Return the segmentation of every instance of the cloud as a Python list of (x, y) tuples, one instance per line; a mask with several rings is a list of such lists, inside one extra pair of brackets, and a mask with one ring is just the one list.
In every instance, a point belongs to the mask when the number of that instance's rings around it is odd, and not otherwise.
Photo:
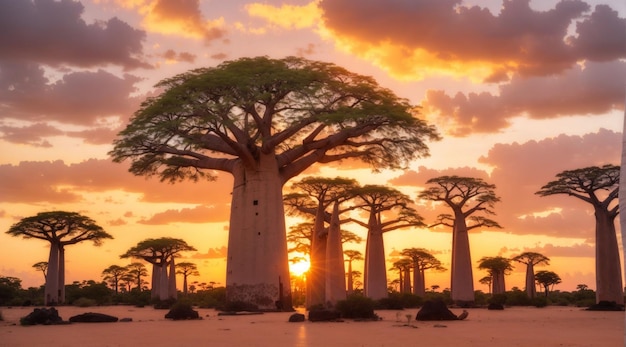
[[(67, 165), (62, 160), (53, 161), (33, 162), (23, 161), (17, 165), (5, 164), (0, 166), (0, 176), (4, 182), (12, 183), (0, 185), (0, 201), (14, 203), (39, 203), (43, 202), (58, 203), (69, 203), (82, 201), (85, 193), (94, 192), (121, 191), (131, 193), (138, 193), (142, 195), (141, 201), (149, 203), (161, 203), (165, 202), (178, 203), (222, 205), (230, 203), (230, 193), (232, 189), (232, 179), (228, 174), (217, 173), (218, 182), (183, 182), (175, 184), (163, 183), (156, 178), (149, 179), (135, 176), (129, 173), (126, 165), (114, 163), (108, 160), (101, 160), (91, 159), (80, 163)], [(218, 211), (224, 211), (223, 205)]]
[(151, 68), (143, 59), (142, 45), (146, 35), (144, 31), (134, 29), (126, 23), (116, 18), (87, 24), (81, 17), (85, 7), (78, 1), (58, 1), (42, 0), (40, 1), (0, 1), (0, 31), (6, 34), (0, 36), (0, 60), (28, 62), (53, 66), (66, 65), (81, 67), (92, 67), (114, 64), (126, 69)]
[(542, 254), (548, 257), (584, 257), (591, 258), (595, 257), (595, 246), (588, 244), (576, 244), (569, 246), (561, 246), (550, 244), (544, 244), (546, 245), (533, 247), (529, 248), (525, 247), (522, 253), (525, 252), (534, 252)]
[[(626, 49), (620, 40), (626, 30), (626, 22), (607, 6), (597, 6), (591, 16), (584, 17), (591, 9), (588, 3), (578, 0), (558, 2), (554, 8), (546, 11), (538, 11), (531, 8), (528, 0), (508, 0), (503, 2), (500, 12), (495, 15), (487, 9), (476, 6), (468, 7), (463, 5), (461, 0), (370, 1), (362, 2), (357, 6), (350, 0), (322, 0), (319, 5), (323, 12), (324, 26), (339, 48), (368, 60), (400, 79), (420, 79), (435, 73), (486, 79), (499, 75), (501, 79), (505, 73), (518, 73), (524, 76), (548, 75), (561, 72), (582, 60), (608, 61), (626, 57)], [(616, 38), (594, 40), (598, 35), (615, 32)], [(570, 35), (568, 28), (577, 22), (577, 36)]]
[(23, 144), (27, 144), (32, 146), (48, 148), (53, 146), (44, 138), (48, 137), (61, 135), (64, 133), (56, 128), (44, 123), (36, 123), (31, 125), (22, 127), (18, 127), (0, 124), (0, 138), (10, 143)]
[(188, 52), (182, 52), (178, 53), (171, 49), (168, 49), (162, 56), (167, 60), (173, 62), (181, 62), (194, 63), (196, 59), (196, 55)]
[(319, 21), (321, 14), (316, 1), (314, 1), (302, 6), (284, 4), (277, 6), (261, 3), (253, 3), (245, 5), (245, 9), (250, 16), (264, 19), (270, 23), (272, 27), (276, 27), (284, 29), (296, 29), (309, 28), (315, 26)]
[(517, 75), (507, 84), (500, 85), (498, 95), (489, 92), (449, 95), (444, 90), (429, 90), (422, 104), (424, 114), (439, 119), (446, 127), (449, 134), (455, 136), (464, 136), (477, 133), (493, 133), (508, 127), (513, 117), (526, 116), (536, 119), (543, 119), (561, 117), (569, 115), (598, 115), (614, 110), (624, 109), (624, 95), (626, 95), (626, 86), (623, 82), (626, 78), (626, 62), (599, 63), (587, 62), (584, 66), (578, 65), (566, 71), (561, 76), (535, 77), (524, 77)]
[(222, 248), (209, 248), (208, 252), (204, 254), (200, 253), (197, 253), (191, 256), (191, 258), (196, 259), (213, 259), (226, 258), (227, 256), (227, 247), (225, 246), (220, 247)]
[(0, 91), (0, 103), (5, 117), (34, 122), (45, 121), (56, 121), (62, 123), (81, 125), (96, 125), (105, 117), (125, 115), (128, 117), (139, 104), (138, 98), (128, 97), (131, 93), (136, 92), (135, 84), (142, 80), (138, 77), (128, 74), (121, 78), (103, 70), (68, 73), (58, 80), (53, 82), (47, 79), (42, 68), (33, 64), (28, 64), (0, 62)]
[[(591, 206), (575, 198), (566, 196), (556, 196), (540, 197), (535, 194), (542, 186), (555, 179), (558, 173), (567, 170), (592, 166), (599, 166), (610, 163), (617, 164), (620, 159), (622, 134), (601, 128), (598, 132), (579, 136), (561, 135), (539, 141), (530, 141), (520, 144), (495, 144), (487, 154), (479, 158), (479, 163), (493, 167), (491, 174), (474, 168), (453, 168), (438, 170), (419, 167), (417, 171), (408, 171), (400, 176), (390, 180), (389, 184), (425, 189), (427, 179), (445, 175), (454, 175), (481, 178), (487, 182), (496, 186), (495, 193), (502, 199), (494, 207), (496, 215), (490, 217), (503, 226), (502, 232), (523, 235), (547, 235), (555, 237), (593, 239), (595, 223)], [(427, 223), (432, 223), (439, 213), (451, 213), (447, 207), (422, 201), (417, 201), (417, 211), (425, 218)], [(439, 230), (449, 231), (448, 227)]]
[(179, 210), (171, 209), (165, 211), (154, 215), (148, 219), (137, 221), (141, 224), (154, 225), (162, 225), (174, 223), (201, 223), (224, 222), (228, 222), (228, 217), (230, 214), (230, 207), (226, 205), (218, 205), (216, 206), (199, 206), (192, 208), (184, 208)]

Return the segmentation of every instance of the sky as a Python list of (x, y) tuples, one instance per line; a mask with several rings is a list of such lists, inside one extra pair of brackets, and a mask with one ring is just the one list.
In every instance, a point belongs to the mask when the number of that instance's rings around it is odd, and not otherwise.
[[(590, 166), (619, 163), (626, 92), (626, 3), (621, 0), (470, 0), (287, 0), (281, 1), (219, 0), (0, 0), (0, 64), (0, 232), (0, 276), (20, 277), (24, 287), (43, 285), (43, 276), (31, 266), (47, 259), (49, 246), (45, 241), (12, 237), (3, 233), (22, 218), (46, 211), (61, 210), (78, 212), (93, 219), (115, 238), (98, 247), (87, 243), (66, 247), (66, 281), (101, 280), (101, 271), (111, 265), (128, 265), (129, 261), (118, 256), (145, 238), (179, 237), (197, 249), (178, 260), (196, 262), (201, 275), (189, 281), (224, 283), (231, 177), (221, 174), (216, 182), (168, 184), (127, 173), (129, 163), (113, 163), (107, 153), (112, 149), (111, 143), (146, 97), (159, 94), (154, 85), (163, 79), (200, 67), (211, 67), (243, 57), (266, 56), (273, 58), (296, 56), (333, 63), (374, 79), (421, 109), (421, 117), (437, 127), (443, 140), (429, 143), (430, 157), (413, 161), (405, 170), (379, 172), (328, 165), (311, 169), (313, 175), (352, 177), (364, 184), (384, 184), (398, 188), (415, 200), (418, 212), (431, 224), (442, 208), (416, 199), (429, 178), (453, 174), (481, 178), (496, 186), (495, 220), (504, 228), (475, 230), (469, 233), (473, 264), (485, 256), (511, 257), (526, 251), (539, 252), (551, 258), (550, 265), (535, 269), (555, 271), (563, 280), (555, 289), (572, 291), (581, 283), (595, 289), (593, 211), (585, 202), (565, 196), (540, 197), (533, 194), (562, 171)], [(418, 247), (430, 250), (446, 267), (450, 268), (451, 234), (447, 228), (411, 228), (385, 233), (385, 250), (392, 262), (403, 248)], [(525, 268), (519, 263), (506, 279), (506, 286), (523, 288)], [(426, 286), (449, 287), (450, 272), (426, 274)], [(488, 274), (482, 270), (474, 269), (475, 289), (488, 290), (477, 281)], [(366, 230), (355, 224), (344, 227), (365, 238)], [(343, 245), (364, 253), (365, 243)], [(287, 217), (288, 226), (301, 221)], [(362, 271), (362, 263), (355, 263), (355, 269)]]

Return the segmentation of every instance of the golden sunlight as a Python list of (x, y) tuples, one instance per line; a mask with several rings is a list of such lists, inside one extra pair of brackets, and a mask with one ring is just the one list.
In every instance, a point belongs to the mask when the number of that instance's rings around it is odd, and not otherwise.
[(299, 277), (301, 276), (308, 271), (310, 267), (310, 262), (307, 260), (309, 259), (299, 258), (299, 261), (295, 262), (291, 262), (289, 266), (290, 268), (290, 272), (293, 276), (297, 276)]

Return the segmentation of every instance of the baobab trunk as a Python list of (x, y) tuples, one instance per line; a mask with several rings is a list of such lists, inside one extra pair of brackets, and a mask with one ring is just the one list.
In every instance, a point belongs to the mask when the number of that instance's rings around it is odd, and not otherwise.
[(327, 262), (326, 258), (327, 242), (328, 235), (324, 233), (324, 217), (325, 211), (321, 201), (317, 209), (311, 238), (310, 263), (309, 273), (307, 277), (307, 287), (306, 306), (309, 307), (320, 305), (324, 305), (326, 301), (325, 295)]
[(260, 154), (258, 168), (245, 168), (241, 165), (233, 170), (234, 182), (231, 209), (226, 282), (227, 301), (239, 301), (255, 305), (262, 310), (292, 310), (283, 202), (282, 197), (282, 182), (274, 155)]
[(348, 263), (348, 267), (347, 286), (347, 294), (350, 295), (354, 293), (354, 282), (352, 270), (352, 263), (351, 259)]
[(534, 298), (536, 295), (535, 279), (534, 274), (534, 265), (532, 262), (532, 258), (527, 265), (526, 272), (526, 278), (525, 283), (526, 287), (526, 291), (529, 298)]
[(383, 234), (380, 223), (378, 221), (375, 213), (371, 213), (368, 225), (368, 235), (366, 243), (365, 268), (364, 275), (364, 291), (366, 296), (372, 299), (376, 300), (388, 297), (387, 287), (386, 264), (384, 250)]
[(160, 262), (159, 273), (160, 271), (159, 278), (159, 299), (162, 300), (166, 300), (170, 297), (169, 292), (169, 285), (167, 269), (167, 262), (162, 262), (161, 264)]
[(157, 263), (152, 263), (152, 269), (151, 290), (151, 299), (155, 299), (160, 297), (160, 267)]
[(411, 289), (410, 272), (410, 268), (406, 268), (401, 271), (403, 272), (402, 276), (403, 282), (403, 286), (401, 292), (404, 293), (411, 293)]
[(619, 203), (619, 207), (620, 225), (622, 244), (622, 248), (624, 263), (624, 271), (626, 274), (626, 110), (624, 114), (623, 130), (622, 149), (622, 153), (620, 171), (620, 182), (618, 195)]
[(414, 261), (413, 282), (413, 293), (418, 296), (423, 297), (425, 296), (425, 279), (424, 270), (420, 268), (418, 263)]
[(169, 263), (168, 286), (168, 290), (169, 298), (177, 299), (176, 277), (175, 260), (175, 259), (172, 255), (172, 259)]
[(473, 273), (472, 266), (469, 242), (468, 231), (465, 222), (464, 214), (455, 212), (455, 221), (453, 231), (453, 249), (451, 268), (451, 297), (454, 302), (462, 306), (473, 305), (474, 301)]
[(495, 294), (504, 294), (505, 292), (504, 274), (499, 272), (494, 272), (492, 275), (492, 286), (493, 284), (492, 293)]
[(59, 288), (58, 284), (59, 276), (59, 244), (52, 242), (50, 246), (50, 250), (48, 262), (48, 272), (44, 291), (45, 299), (45, 305), (55, 305), (59, 303), (58, 300), (59, 296), (58, 294)]
[(621, 267), (620, 263), (619, 250), (614, 222), (614, 217), (610, 216), (604, 208), (600, 207), (595, 210), (596, 222), (596, 300), (599, 304), (600, 301), (614, 302), (619, 305), (624, 305)]
[(346, 300), (345, 269), (339, 217), (339, 204), (335, 203), (333, 207), (327, 240), (326, 253), (326, 303), (334, 307), (338, 300)]
[(58, 285), (58, 303), (61, 304), (65, 303), (65, 254), (64, 247), (61, 243), (59, 246), (59, 258)]

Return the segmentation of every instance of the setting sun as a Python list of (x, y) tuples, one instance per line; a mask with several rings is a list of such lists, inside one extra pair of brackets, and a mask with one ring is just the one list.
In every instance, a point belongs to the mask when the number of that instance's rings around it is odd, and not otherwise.
[(301, 276), (309, 270), (310, 266), (310, 262), (305, 259), (303, 259), (299, 261), (294, 263), (290, 263), (290, 272), (292, 276), (296, 276), (299, 277)]

